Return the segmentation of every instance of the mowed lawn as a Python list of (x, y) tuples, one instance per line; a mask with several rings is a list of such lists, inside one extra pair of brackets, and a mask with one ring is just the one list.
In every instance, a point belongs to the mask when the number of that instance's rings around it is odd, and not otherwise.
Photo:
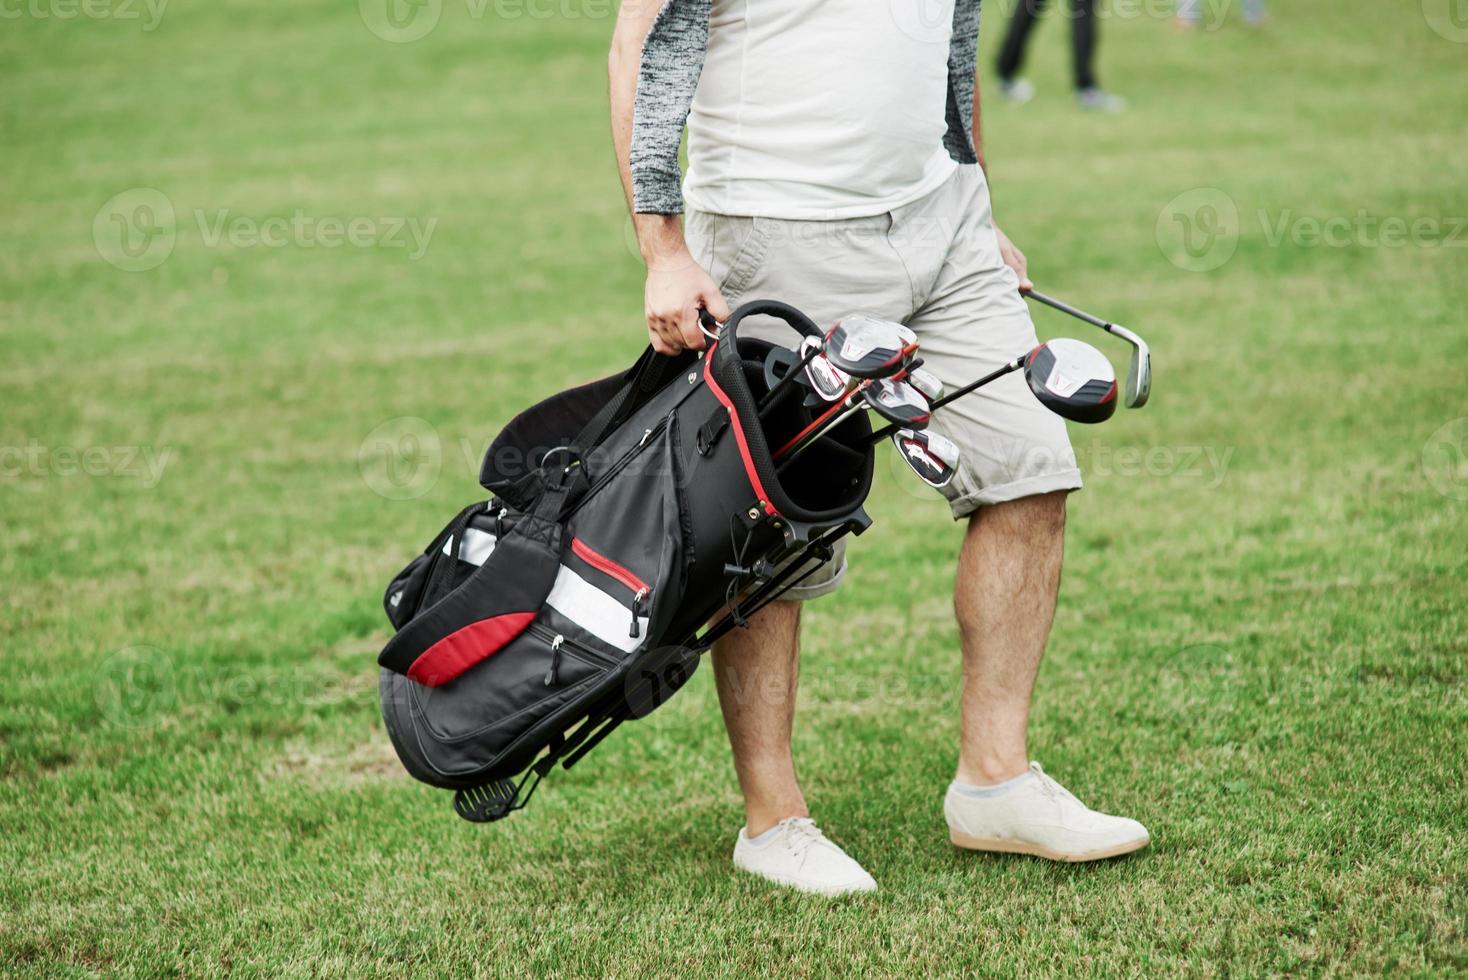
[[(378, 718), (375, 655), (386, 635), (382, 586), (477, 489), (477, 454), (512, 413), (555, 389), (626, 366), (642, 348), (641, 282), (605, 133), (607, 6), (584, 0), (538, 6), (447, 1), (422, 38), (423, 20), (384, 21), (379, 4), (294, 0), (92, 7), (41, 0), (8, 13), (0, 37), (0, 645), (0, 974), (695, 975), (1468, 972), (1468, 587), (1468, 227), (1468, 31), (1434, 0), (1278, 3), (1270, 27), (1175, 34), (1155, 5), (1120, 6), (1103, 24), (1102, 78), (1132, 101), (1125, 116), (1081, 116), (1067, 100), (1065, 25), (1052, 15), (1033, 46), (1040, 100), (1022, 109), (992, 101), (984, 116), (997, 212), (1043, 288), (1141, 329), (1156, 353), (1154, 403), (1074, 435), (1088, 478), (1072, 505), (1063, 596), (1036, 698), (1031, 752), (1085, 801), (1147, 822), (1155, 845), (1130, 859), (1081, 868), (954, 851), (939, 805), (956, 756), (958, 661), (949, 592), (960, 533), (935, 495), (886, 455), (846, 589), (808, 608), (796, 752), (815, 816), (878, 877), (879, 894), (834, 904), (774, 890), (733, 872), (728, 858), (742, 815), (708, 671), (656, 716), (626, 728), (505, 823), (472, 827), (399, 768)], [(1124, 368), (1124, 348), (1048, 312), (1039, 329), (1096, 341)], [(1005, 10), (985, 10), (984, 82)]]

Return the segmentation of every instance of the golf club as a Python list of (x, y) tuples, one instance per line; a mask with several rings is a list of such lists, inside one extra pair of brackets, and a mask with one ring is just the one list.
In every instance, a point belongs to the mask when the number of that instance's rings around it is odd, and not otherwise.
[[(810, 362), (821, 354), (822, 342), (819, 337), (805, 337), (796, 351), (778, 347), (774, 348), (766, 360), (766, 370), (765, 377), (768, 389), (757, 405), (757, 412), (761, 413), (781, 395), (787, 383), (797, 381), (803, 372), (808, 376)], [(788, 365), (788, 369), (774, 379), (771, 370), (772, 358), (781, 365)]]
[(917, 389), (930, 404), (942, 398), (944, 390), (944, 386), (939, 378), (931, 372), (924, 369), (914, 367), (909, 371), (906, 379), (911, 386)]
[(905, 380), (877, 379), (863, 392), (863, 397), (877, 413), (889, 422), (914, 430), (926, 428), (931, 415), (931, 410), (928, 400), (911, 384)]
[(931, 486), (941, 488), (951, 482), (960, 458), (960, 452), (956, 444), (942, 435), (929, 431), (916, 431), (909, 429), (898, 429), (892, 435), (892, 440), (899, 453), (920, 479)]
[(1026, 357), (1025, 378), (1038, 400), (1051, 411), (1065, 418), (1081, 423), (1092, 424), (1104, 421), (1114, 414), (1117, 403), (1117, 387), (1115, 374), (1109, 360), (1096, 348), (1083, 342), (1067, 338), (1058, 338), (1040, 345)]
[(816, 398), (824, 402), (838, 401), (851, 391), (852, 385), (850, 376), (833, 365), (824, 354), (819, 351), (806, 362), (804, 369), (807, 382), (812, 389)]
[[(1031, 390), (1047, 409), (1070, 420), (1088, 424), (1103, 421), (1113, 415), (1116, 405), (1116, 385), (1114, 372), (1105, 356), (1089, 344), (1069, 338), (1058, 338), (1040, 345), (969, 384), (933, 402), (930, 409), (934, 412), (1003, 376), (1023, 368)], [(890, 435), (900, 427), (893, 423), (873, 433), (872, 443)]]
[(1094, 316), (1035, 290), (1021, 291), (1025, 297), (1053, 308), (1106, 331), (1126, 341), (1133, 347), (1126, 385), (1125, 402), (1128, 408), (1140, 408), (1146, 404), (1150, 394), (1151, 382), (1150, 351), (1145, 341), (1129, 329)]
[(868, 380), (860, 383), (857, 387), (834, 403), (799, 431), (774, 453), (774, 459), (781, 466), (785, 465), (816, 441), (830, 429), (839, 424), (862, 405), (859, 395), (872, 382)]
[(826, 340), (822, 351), (833, 366), (850, 376), (863, 379), (891, 376), (917, 348), (915, 334), (903, 325), (859, 313), (844, 317), (834, 325)]
[(776, 453), (776, 459), (782, 466), (794, 461), (808, 448), (837, 427), (858, 410), (864, 408), (874, 410), (894, 426), (915, 430), (926, 428), (932, 411), (926, 398), (913, 386), (906, 381), (907, 371), (903, 370), (891, 378), (875, 378), (864, 381), (849, 395), (846, 410), (833, 418), (830, 409), (805, 428)]

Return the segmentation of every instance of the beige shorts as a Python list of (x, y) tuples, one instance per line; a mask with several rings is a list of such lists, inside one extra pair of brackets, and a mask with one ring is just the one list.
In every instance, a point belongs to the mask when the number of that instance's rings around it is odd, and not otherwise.
[[(1013, 271), (1001, 262), (985, 178), (979, 166), (961, 165), (947, 182), (920, 200), (877, 216), (829, 221), (788, 220), (688, 212), (684, 232), (693, 255), (715, 280), (732, 308), (752, 298), (789, 302), (824, 327), (848, 313), (862, 311), (907, 324), (918, 334), (923, 362), (952, 392), (1035, 346), (1038, 339)], [(1063, 420), (1043, 408), (1031, 394), (1021, 374), (1013, 372), (935, 413), (930, 427), (958, 444), (962, 459), (955, 478), (944, 491), (955, 519), (965, 518), (979, 507), (1039, 494), (1081, 488), (1081, 477)], [(811, 598), (835, 590), (845, 570), (844, 553), (789, 594), (790, 599)], [(798, 336), (779, 320), (749, 320), (751, 335), (793, 346)]]

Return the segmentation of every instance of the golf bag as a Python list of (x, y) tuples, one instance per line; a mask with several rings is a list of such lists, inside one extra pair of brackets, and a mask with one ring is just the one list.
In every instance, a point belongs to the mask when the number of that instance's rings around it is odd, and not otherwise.
[(647, 350), (630, 371), (553, 395), (514, 418), (488, 447), (479, 480), (493, 496), (463, 509), (391, 583), (385, 597), (386, 614), (397, 631), (381, 652), (380, 699), (386, 727), (404, 767), (417, 779), (455, 792), (455, 810), (468, 821), (491, 822), (526, 804), (537, 783), (558, 764), (568, 769), (625, 720), (646, 716), (686, 683), (710, 643), (832, 559), (832, 542), (870, 525), (863, 507), (874, 473), (870, 423), (857, 411), (792, 462), (777, 471), (772, 451), (813, 420), (799, 399), (777, 398), (762, 417), (755, 407), (770, 386), (763, 367), (771, 345), (738, 336), (740, 322), (753, 315), (776, 316), (806, 336), (822, 333), (806, 316), (780, 302), (756, 301), (740, 307), (722, 326), (708, 352), (666, 357)]

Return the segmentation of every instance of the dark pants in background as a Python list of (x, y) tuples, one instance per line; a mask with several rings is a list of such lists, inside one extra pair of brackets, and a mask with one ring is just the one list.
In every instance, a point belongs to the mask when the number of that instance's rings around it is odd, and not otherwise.
[[(1068, 0), (1070, 21), (1074, 80), (1077, 90), (1097, 87), (1097, 82), (1093, 70), (1093, 59), (1096, 42), (1095, 0)], [(1022, 66), (1030, 34), (1047, 0), (1020, 0), (1011, 20), (998, 58), (997, 68), (1000, 78), (1007, 81), (1016, 77)]]

